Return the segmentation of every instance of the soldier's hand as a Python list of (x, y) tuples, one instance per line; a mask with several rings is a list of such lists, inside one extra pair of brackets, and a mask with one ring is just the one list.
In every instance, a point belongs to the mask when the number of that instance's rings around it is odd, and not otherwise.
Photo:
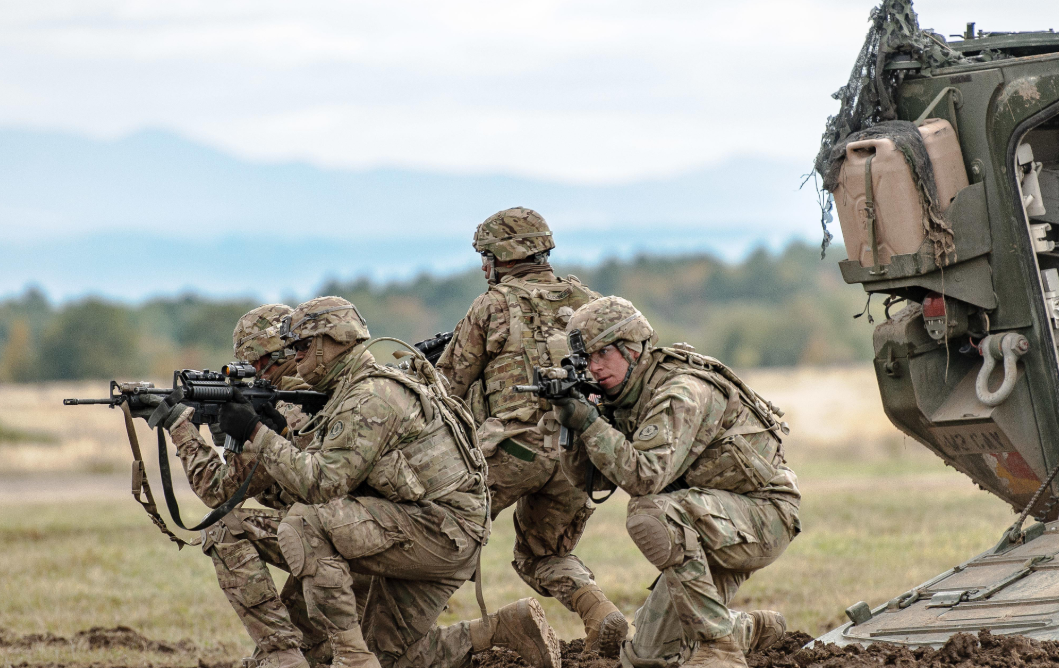
[(254, 409), (250, 401), (246, 399), (238, 389), (233, 389), (233, 401), (223, 404), (219, 412), (219, 422), (221, 430), (241, 443), (249, 440), (261, 418)]
[(167, 430), (171, 428), (178, 418), (188, 407), (187, 405), (180, 403), (184, 397), (184, 393), (182, 388), (178, 386), (168, 395), (164, 398), (161, 397), (154, 410), (147, 419), (148, 424), (151, 428), (155, 428), (160, 424)]
[(272, 404), (265, 404), (262, 410), (262, 423), (270, 429), (281, 435), (288, 429), (288, 424), (284, 415)]
[(551, 401), (557, 419), (562, 425), (575, 432), (584, 432), (599, 416), (598, 409), (579, 394), (574, 396), (557, 399)]
[(163, 396), (148, 394), (139, 394), (131, 396), (129, 400), (130, 412), (132, 417), (147, 420), (155, 410), (164, 400)]

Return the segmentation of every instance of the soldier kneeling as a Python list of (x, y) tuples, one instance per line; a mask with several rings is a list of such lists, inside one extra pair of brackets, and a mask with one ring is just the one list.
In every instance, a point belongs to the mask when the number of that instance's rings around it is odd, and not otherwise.
[[(489, 532), (489, 508), (484, 459), (477, 445), (473, 420), (461, 402), (449, 396), (427, 360), (414, 357), (408, 371), (377, 365), (368, 349), (368, 328), (352, 303), (337, 297), (321, 297), (302, 304), (289, 317), (281, 331), (296, 353), (298, 375), (315, 390), (329, 394), (329, 403), (298, 432), (314, 439), (304, 451), (262, 423), (249, 403), (228, 403), (220, 411), (220, 425), (228, 435), (245, 442), (244, 452), (260, 455), (261, 465), (296, 502), (278, 527), (278, 544), (293, 576), (300, 578), (310, 618), (329, 635), (336, 668), (392, 666), (468, 666), (471, 653), (497, 645), (511, 647), (536, 667), (558, 668), (558, 643), (536, 599), (523, 599), (481, 620), (439, 629), (435, 622), (453, 593), (475, 573), (479, 552)], [(355, 573), (372, 577), (363, 613), (358, 611)]]
[(719, 361), (693, 352), (687, 344), (656, 349), (653, 328), (628, 300), (608, 296), (582, 306), (572, 317), (566, 331), (580, 330), (590, 357), (588, 369), (607, 395), (598, 407), (581, 396), (553, 402), (558, 421), (578, 435), (571, 450), (562, 453), (563, 470), (572, 483), (586, 490), (621, 488), (630, 495), (626, 528), (635, 544), (661, 573), (644, 605), (635, 613), (636, 636), (622, 646), (623, 666), (745, 666), (745, 652), (769, 646), (786, 631), (782, 615), (771, 611), (733, 612), (727, 607), (739, 586), (754, 572), (777, 559), (800, 529), (798, 514), (800, 497), (794, 473), (784, 465), (780, 440), (787, 427), (777, 421), (776, 410)]

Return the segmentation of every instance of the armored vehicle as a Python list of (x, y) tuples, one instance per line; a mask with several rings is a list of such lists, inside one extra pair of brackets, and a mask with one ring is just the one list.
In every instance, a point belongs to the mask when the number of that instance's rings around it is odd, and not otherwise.
[(1059, 275), (1059, 34), (1052, 32), (990, 33), (969, 24), (962, 35), (946, 37), (919, 28), (909, 0), (887, 0), (872, 13), (872, 26), (848, 85), (836, 94), (843, 107), (829, 122), (815, 167), (825, 181), (824, 231), (833, 209), (838, 212), (848, 259), (839, 262), (843, 279), (883, 298), (886, 319), (874, 330), (874, 365), (886, 415), (901, 430), (988, 491), (1010, 503), (1020, 517), (993, 548), (872, 610), (862, 602), (846, 610), (851, 622), (820, 638), (838, 644), (879, 642), (938, 646), (956, 632), (1014, 633), (1059, 640), (1059, 483)]

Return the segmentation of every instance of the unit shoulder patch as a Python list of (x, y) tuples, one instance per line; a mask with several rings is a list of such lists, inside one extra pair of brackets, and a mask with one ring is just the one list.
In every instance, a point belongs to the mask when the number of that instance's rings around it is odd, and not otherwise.
[(328, 433), (328, 438), (334, 439), (338, 437), (343, 432), (344, 428), (344, 423), (340, 420), (334, 423), (331, 427)]
[(638, 440), (646, 441), (652, 438), (658, 433), (659, 429), (658, 425), (654, 424), (648, 424), (641, 428), (637, 433), (635, 437)]

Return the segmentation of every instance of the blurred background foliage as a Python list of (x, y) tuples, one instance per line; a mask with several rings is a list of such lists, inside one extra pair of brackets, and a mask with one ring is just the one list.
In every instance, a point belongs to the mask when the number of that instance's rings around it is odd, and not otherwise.
[[(833, 257), (820, 261), (818, 249), (796, 242), (777, 254), (760, 249), (738, 263), (725, 263), (708, 255), (644, 256), (628, 260), (610, 260), (592, 268), (557, 266), (559, 274), (574, 273), (599, 293), (626, 296), (643, 311), (657, 329), (662, 343), (685, 341), (737, 368), (841, 364), (871, 359), (871, 326), (851, 316), (864, 308), (864, 294), (843, 284)], [(237, 318), (258, 304), (248, 299), (215, 300), (192, 295), (152, 299), (136, 306), (88, 298), (55, 306), (39, 290), (29, 289), (23, 295), (0, 302), (0, 382), (23, 382), (58, 379), (166, 377), (176, 368), (216, 368), (231, 359), (231, 333)], [(375, 336), (396, 336), (412, 343), (453, 327), (486, 286), (480, 270), (471, 270), (447, 277), (421, 276), (411, 281), (381, 285), (365, 280), (327, 282), (315, 294), (341, 295), (357, 304)]]

